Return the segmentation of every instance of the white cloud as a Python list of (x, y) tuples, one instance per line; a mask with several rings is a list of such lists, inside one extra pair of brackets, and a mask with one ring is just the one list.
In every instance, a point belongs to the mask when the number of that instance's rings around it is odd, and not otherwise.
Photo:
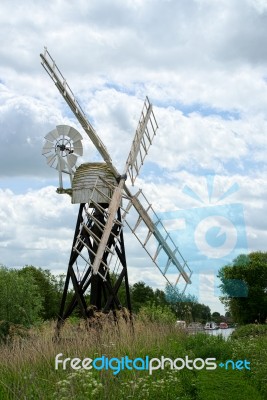
[(60, 268), (61, 271), (66, 269), (67, 261), (71, 246), (73, 234), (73, 229), (76, 217), (75, 212), (75, 207), (70, 204), (69, 197), (56, 195), (55, 187), (45, 187), (37, 191), (29, 191), (24, 194), (15, 195), (11, 190), (0, 190), (0, 207), (1, 211), (0, 232), (0, 245), (1, 249), (0, 262), (5, 265), (12, 267), (22, 266), (28, 264), (54, 269)]

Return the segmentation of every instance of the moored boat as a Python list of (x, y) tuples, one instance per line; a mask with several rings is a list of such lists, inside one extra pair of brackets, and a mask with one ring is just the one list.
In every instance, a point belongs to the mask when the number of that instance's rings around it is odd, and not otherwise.
[(207, 322), (204, 327), (205, 330), (214, 330), (219, 329), (219, 328), (217, 324), (215, 322), (211, 321), (212, 322)]

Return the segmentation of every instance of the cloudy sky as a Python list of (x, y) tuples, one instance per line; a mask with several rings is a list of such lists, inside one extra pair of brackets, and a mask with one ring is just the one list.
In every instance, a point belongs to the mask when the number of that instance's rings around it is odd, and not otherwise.
[[(68, 196), (55, 194), (58, 183), (57, 171), (46, 165), (45, 158), (41, 155), (44, 135), (58, 124), (70, 124), (83, 134), (84, 156), (79, 162), (99, 160), (97, 153), (41, 65), (39, 55), (46, 45), (64, 75), (91, 122), (108, 149), (117, 168), (122, 169), (127, 156), (145, 96), (153, 103), (159, 129), (137, 183), (143, 190), (171, 231), (193, 272), (193, 285), (186, 291), (197, 294), (200, 301), (209, 305), (214, 310), (223, 311), (215, 277), (219, 268), (241, 252), (259, 250), (266, 251), (266, 204), (267, 194), (266, 171), (267, 121), (267, 0), (120, 0), (34, 1), (2, 0), (0, 7), (0, 213), (0, 263), (10, 267), (21, 267), (26, 264), (47, 268), (57, 274), (65, 271), (71, 245), (78, 206), (72, 205)], [(129, 272), (131, 283), (141, 280), (154, 287), (164, 287), (164, 282), (159, 271), (152, 266), (137, 242), (126, 231), (126, 240), (130, 245), (128, 256)]]

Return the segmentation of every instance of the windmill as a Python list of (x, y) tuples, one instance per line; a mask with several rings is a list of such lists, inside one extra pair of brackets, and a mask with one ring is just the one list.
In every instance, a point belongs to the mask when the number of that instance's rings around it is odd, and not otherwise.
[[(77, 157), (83, 153), (80, 133), (72, 127), (65, 125), (59, 125), (45, 136), (43, 152), (48, 164), (59, 170), (59, 186), (57, 193), (69, 193), (73, 204), (79, 204), (79, 209), (58, 320), (57, 331), (78, 305), (85, 320), (92, 317), (96, 309), (105, 313), (123, 308), (118, 294), (120, 287), (124, 284), (126, 295), (126, 306), (131, 313), (131, 305), (124, 239), (124, 227), (127, 226), (174, 290), (184, 288), (191, 282), (191, 271), (176, 245), (140, 189), (133, 195), (126, 184), (128, 176), (133, 187), (158, 128), (150, 101), (146, 97), (129, 154), (122, 174), (117, 170), (105, 146), (88, 120), (80, 105), (47, 49), (45, 48), (44, 53), (40, 55), (42, 64), (68, 105), (104, 160), (100, 163), (83, 163), (76, 169)], [(69, 174), (71, 187), (64, 189), (62, 175)], [(67, 303), (67, 294), (71, 283), (74, 290), (73, 296)], [(90, 291), (89, 305), (86, 295)]]

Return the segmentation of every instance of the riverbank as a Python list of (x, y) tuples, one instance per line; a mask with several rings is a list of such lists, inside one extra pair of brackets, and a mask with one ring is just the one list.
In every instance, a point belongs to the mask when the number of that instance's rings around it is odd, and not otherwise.
[[(75, 399), (79, 400), (96, 398), (101, 399), (116, 399), (120, 397), (131, 399), (149, 399), (212, 400), (228, 399), (243, 400), (251, 399), (256, 400), (267, 398), (267, 327), (263, 327), (261, 331), (254, 326), (239, 328), (234, 333), (235, 337), (226, 341), (220, 336), (214, 336), (201, 333), (189, 335), (176, 329), (171, 325), (135, 322), (135, 333), (121, 320), (118, 326), (104, 325), (101, 330), (92, 330), (88, 332), (80, 325), (67, 324), (60, 342), (53, 342), (54, 324), (45, 324), (31, 332), (28, 338), (16, 339), (10, 344), (2, 345), (0, 351), (0, 400), (21, 399), (55, 400)], [(64, 371), (61, 363), (55, 371), (55, 356), (61, 353), (61, 357), (98, 359), (98, 370), (71, 369), (69, 362)], [(162, 357), (169, 358), (162, 367), (154, 360), (151, 365), (156, 368), (149, 372), (146, 368), (145, 362), (154, 358), (162, 362)], [(101, 358), (113, 359), (112, 364), (101, 367)], [(127, 367), (127, 361), (131, 360), (132, 364)], [(208, 369), (213, 364), (214, 369)], [(133, 364), (136, 358), (140, 359)], [(237, 363), (240, 359), (243, 363)]]

